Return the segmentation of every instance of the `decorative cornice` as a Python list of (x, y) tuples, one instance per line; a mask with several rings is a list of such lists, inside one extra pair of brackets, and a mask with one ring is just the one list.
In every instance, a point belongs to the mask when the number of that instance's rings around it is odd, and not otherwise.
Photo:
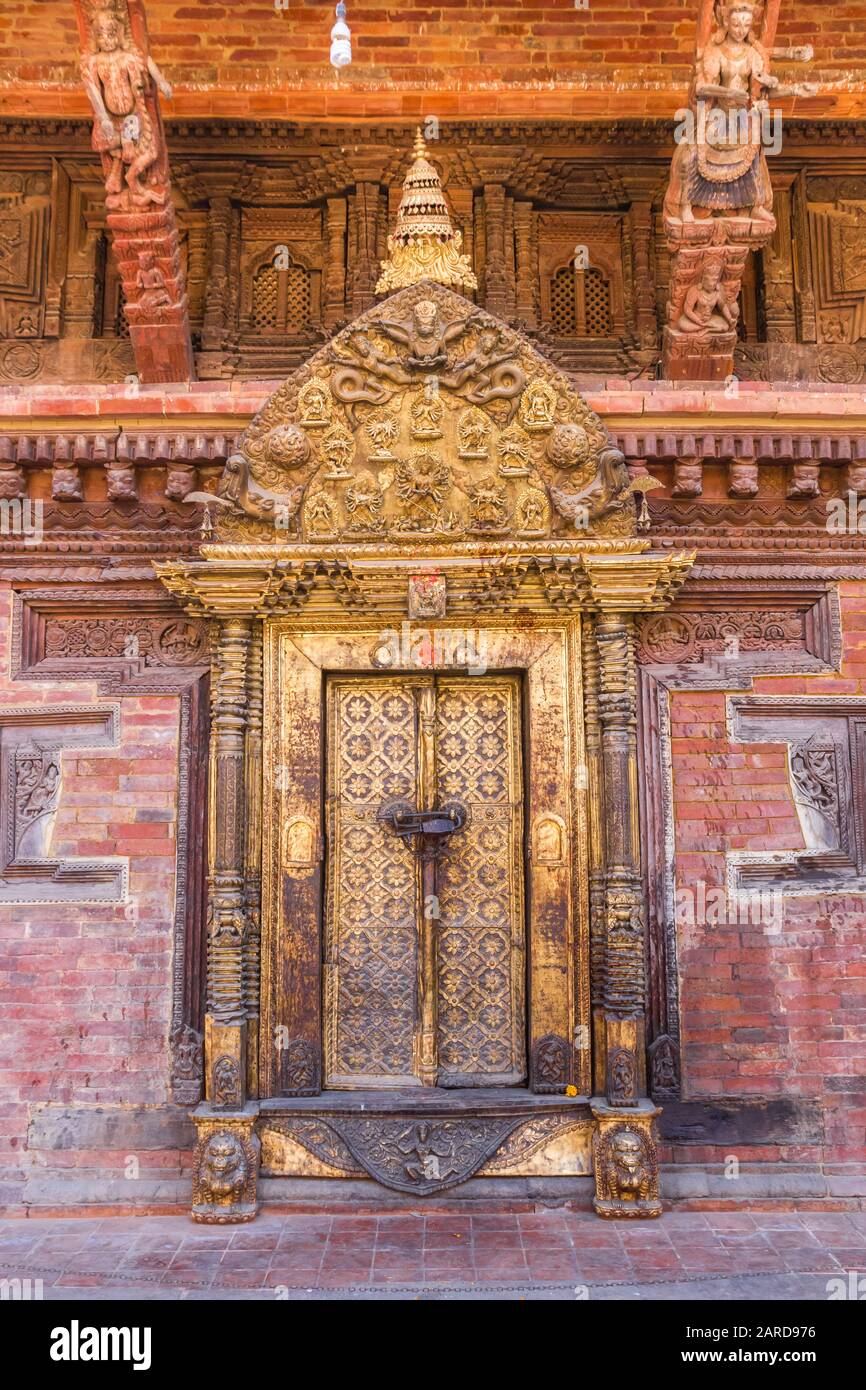
[[(156, 575), (189, 613), (224, 617), (298, 612), (317, 589), (316, 611), (339, 614), (366, 608), (376, 617), (405, 615), (408, 580), (430, 564), (441, 566), (450, 585), (449, 615), (478, 609), (477, 596), (484, 594), (501, 607), (505, 598), (517, 607), (516, 590), (520, 588), (520, 606), (538, 611), (561, 611), (564, 607), (624, 611), (652, 610), (665, 606), (685, 580), (695, 554), (650, 552), (648, 541), (601, 541), (535, 543), (530, 550), (516, 542), (472, 543), (432, 547), (422, 556), (409, 556), (389, 546), (300, 546), (280, 551), (273, 547), (233, 545), (204, 547), (201, 560), (155, 563)], [(382, 586), (383, 561), (387, 561), (389, 584)]]

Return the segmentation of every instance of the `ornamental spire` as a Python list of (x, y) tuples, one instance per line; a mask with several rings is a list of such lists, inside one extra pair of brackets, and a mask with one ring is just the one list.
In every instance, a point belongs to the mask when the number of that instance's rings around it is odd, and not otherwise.
[(461, 253), (462, 233), (454, 229), (438, 172), (429, 159), (422, 131), (417, 128), (413, 150), (413, 160), (405, 179), (394, 234), (388, 238), (388, 259), (382, 263), (382, 273), (375, 289), (380, 294), (407, 287), (426, 279), (463, 290), (477, 289), (477, 281), (467, 256)]

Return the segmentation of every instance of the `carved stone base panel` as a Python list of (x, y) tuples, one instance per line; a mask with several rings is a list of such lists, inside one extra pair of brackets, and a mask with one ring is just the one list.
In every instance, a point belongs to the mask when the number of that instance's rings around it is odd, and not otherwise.
[[(592, 1172), (591, 1144), (593, 1127), (589, 1118), (564, 1115), (549, 1115), (519, 1122), (505, 1141), (477, 1170), (477, 1177), (557, 1177), (586, 1176)], [(263, 1122), (260, 1127), (263, 1175), (291, 1178), (364, 1178), (372, 1175), (353, 1155), (332, 1126), (323, 1120), (296, 1118)]]
[(587, 1176), (592, 1170), (591, 1150), (593, 1123), (585, 1098), (543, 1099), (521, 1090), (486, 1089), (440, 1092), (423, 1088), (399, 1092), (367, 1092), (362, 1113), (351, 1095), (331, 1091), (318, 1099), (268, 1106), (257, 1127), (262, 1144), (262, 1169), (269, 1177), (372, 1178), (390, 1189), (424, 1196), (455, 1187), (473, 1177)]
[(197, 1132), (197, 1139), (193, 1160), (193, 1185), (192, 1216), (195, 1221), (206, 1224), (231, 1224), (251, 1221), (258, 1211), (257, 1188), (260, 1146), (255, 1130), (255, 1109), (248, 1106), (242, 1113), (221, 1115), (206, 1107), (194, 1116)]
[(596, 1124), (593, 1140), (593, 1162), (596, 1190), (593, 1206), (597, 1214), (605, 1218), (645, 1219), (660, 1216), (663, 1208), (659, 1197), (659, 1170), (653, 1131), (653, 1121), (662, 1111), (645, 1099), (632, 1109), (627, 1110), (611, 1107), (603, 1099), (593, 1098), (591, 1108)]

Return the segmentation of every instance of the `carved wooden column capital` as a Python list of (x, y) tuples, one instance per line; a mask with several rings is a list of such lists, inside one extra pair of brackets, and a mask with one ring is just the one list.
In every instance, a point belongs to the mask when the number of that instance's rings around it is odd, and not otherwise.
[[(733, 21), (736, 7), (715, 5), (715, 0), (700, 0), (690, 106), (680, 117), (675, 135), (677, 143), (664, 204), (664, 225), (671, 262), (662, 370), (667, 379), (723, 380), (732, 375), (742, 281), (749, 253), (765, 248), (777, 231), (766, 149), (773, 148), (774, 133), (769, 122), (779, 117), (769, 110), (769, 97), (811, 94), (816, 88), (796, 83), (787, 87), (769, 72), (774, 55), (804, 62), (812, 50), (773, 51), (781, 0), (749, 9), (753, 28), (744, 34)], [(756, 49), (764, 55), (759, 73), (748, 66)], [(746, 97), (740, 75), (744, 70), (752, 73)]]

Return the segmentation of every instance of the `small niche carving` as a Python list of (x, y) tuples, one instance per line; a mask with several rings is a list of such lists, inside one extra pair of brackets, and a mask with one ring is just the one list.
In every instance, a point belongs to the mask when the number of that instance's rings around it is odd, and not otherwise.
[(564, 821), (556, 815), (546, 814), (537, 819), (534, 829), (534, 860), (536, 864), (546, 866), (555, 866), (563, 864), (565, 860), (566, 833)]
[(283, 864), (287, 872), (309, 870), (315, 862), (316, 831), (311, 822), (303, 817), (294, 817), (287, 822), (284, 832), (284, 842)]

